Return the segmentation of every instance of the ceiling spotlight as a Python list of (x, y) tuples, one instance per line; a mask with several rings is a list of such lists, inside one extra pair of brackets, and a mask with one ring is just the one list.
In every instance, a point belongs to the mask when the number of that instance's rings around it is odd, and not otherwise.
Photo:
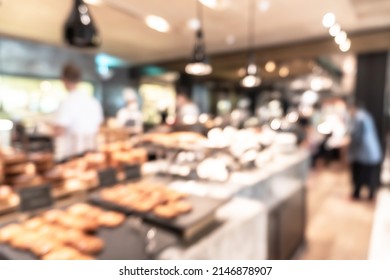
[(276, 65), (274, 61), (268, 61), (265, 65), (265, 70), (270, 73), (274, 71), (276, 69)]
[(284, 78), (288, 76), (290, 72), (289, 68), (287, 66), (283, 66), (279, 69), (279, 73), (280, 77)]
[(212, 67), (208, 61), (206, 54), (205, 45), (202, 27), (202, 7), (197, 0), (197, 16), (200, 26), (196, 32), (195, 45), (194, 45), (192, 61), (186, 65), (185, 70), (187, 74), (198, 76), (203, 76), (211, 74), (212, 70)]
[(188, 20), (187, 25), (189, 29), (193, 30), (197, 30), (201, 27), (201, 23), (200, 23), (199, 19), (195, 18), (191, 18), (193, 19)]
[(225, 42), (229, 45), (233, 45), (236, 41), (236, 37), (233, 35), (228, 35), (225, 40), (227, 41)]
[(335, 23), (335, 15), (332, 13), (326, 13), (323, 17), (322, 23), (324, 27), (329, 28)]
[(74, 5), (70, 15), (68, 19), (65, 24), (64, 33), (64, 37), (66, 42), (70, 45), (78, 47), (96, 47), (100, 44), (100, 40), (97, 29), (94, 24), (88, 8), (83, 0), (74, 0)]
[(92, 5), (99, 5), (103, 4), (103, 0), (84, 0), (85, 3)]
[(342, 31), (338, 33), (335, 38), (335, 42), (339, 45), (343, 44), (346, 40), (347, 39), (347, 35), (346, 32)]
[(220, 9), (225, 9), (229, 4), (230, 0), (196, 0), (198, 1), (205, 6), (211, 9), (222, 10)]
[(259, 11), (265, 12), (269, 10), (270, 6), (270, 4), (269, 0), (262, 0), (258, 2), (258, 8), (261, 10)]
[(168, 22), (163, 18), (158, 16), (152, 15), (148, 15), (145, 19), (145, 21), (148, 27), (155, 30), (159, 32), (165, 33), (169, 31), (170, 30), (170, 26)]
[(250, 88), (259, 86), (261, 83), (261, 79), (258, 75), (258, 69), (256, 64), (254, 63), (250, 63), (247, 68), (246, 71), (246, 75), (241, 81), (241, 85), (244, 87)]
[(341, 31), (341, 28), (339, 24), (334, 24), (331, 28), (330, 26), (329, 33), (330, 35), (334, 37)]
[(344, 42), (339, 45), (339, 47), (342, 52), (346, 52), (350, 50), (351, 44), (351, 43), (350, 39), (346, 39)]

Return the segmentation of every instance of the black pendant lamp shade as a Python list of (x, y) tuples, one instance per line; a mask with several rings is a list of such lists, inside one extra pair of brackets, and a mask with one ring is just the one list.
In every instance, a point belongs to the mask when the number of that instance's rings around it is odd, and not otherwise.
[(96, 47), (100, 45), (100, 39), (96, 28), (93, 22), (89, 9), (83, 0), (74, 0), (74, 5), (70, 15), (65, 25), (64, 36), (65, 41), (70, 45), (83, 48), (90, 47)]
[(256, 8), (254, 4), (254, 0), (249, 0), (248, 23), (248, 50), (249, 56), (248, 63), (246, 69), (246, 74), (244, 78), (240, 81), (241, 86), (249, 88), (260, 86), (261, 82), (261, 79), (259, 75), (259, 70), (256, 64), (255, 51), (254, 53), (255, 27), (255, 16)]
[(210, 74), (212, 72), (212, 68), (210, 64), (208, 63), (205, 51), (205, 46), (203, 38), (203, 34), (202, 29), (198, 29), (196, 35), (196, 40), (194, 48), (193, 57), (191, 62), (186, 66), (185, 70), (188, 74), (201, 76)]

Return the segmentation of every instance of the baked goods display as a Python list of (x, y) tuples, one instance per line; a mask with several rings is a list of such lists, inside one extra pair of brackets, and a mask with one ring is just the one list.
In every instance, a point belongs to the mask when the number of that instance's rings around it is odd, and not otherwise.
[(6, 185), (1, 185), (0, 188), (0, 210), (4, 208), (10, 207), (14, 207), (18, 205), (20, 200), (19, 197), (11, 187)]
[(174, 132), (172, 133), (151, 133), (145, 134), (142, 138), (142, 142), (147, 143), (151, 143), (159, 145), (166, 147), (180, 147), (190, 145), (199, 144), (208, 139), (201, 134), (194, 132)]
[(120, 226), (125, 220), (125, 215), (116, 212), (104, 210), (98, 207), (83, 203), (79, 203), (71, 206), (64, 210), (56, 209), (49, 210), (36, 217), (27, 220), (23, 222), (10, 224), (0, 229), (0, 243), (4, 243), (14, 248), (31, 252), (38, 258), (46, 260), (53, 260), (57, 259), (66, 260), (86, 260), (96, 258), (96, 255), (103, 250), (105, 245), (103, 240), (93, 234), (101, 227), (105, 227), (114, 228)]
[(124, 164), (130, 165), (139, 164), (146, 162), (148, 157), (147, 150), (143, 148), (135, 148), (131, 143), (126, 141), (116, 142), (103, 145), (100, 150), (105, 156), (107, 162), (107, 166), (114, 167), (120, 167)]
[(141, 182), (124, 185), (120, 185), (107, 189), (101, 190), (100, 195), (101, 199), (120, 206), (126, 209), (131, 209), (140, 213), (152, 213), (157, 216), (164, 219), (171, 219), (187, 213), (192, 210), (192, 205), (187, 199), (188, 195), (168, 188), (164, 186), (149, 184)]

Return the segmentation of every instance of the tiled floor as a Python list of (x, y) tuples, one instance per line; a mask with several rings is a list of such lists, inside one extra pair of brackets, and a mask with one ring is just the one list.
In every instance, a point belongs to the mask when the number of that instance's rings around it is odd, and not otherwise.
[[(307, 243), (301, 252), (297, 254), (297, 259), (329, 259), (333, 260), (346, 259), (366, 259), (367, 256), (375, 203), (362, 200), (357, 202), (349, 199), (351, 188), (349, 171), (345, 168), (337, 165), (318, 171), (313, 171), (310, 175), (308, 181), (307, 203), (308, 211), (308, 222), (306, 232), (306, 237)], [(368, 194), (364, 192), (362, 196)]]

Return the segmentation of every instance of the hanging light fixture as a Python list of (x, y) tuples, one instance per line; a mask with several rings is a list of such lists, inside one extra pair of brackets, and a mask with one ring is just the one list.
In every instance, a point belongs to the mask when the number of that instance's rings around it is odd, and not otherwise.
[(74, 0), (74, 5), (69, 17), (65, 24), (64, 33), (64, 37), (66, 42), (70, 45), (78, 47), (96, 47), (100, 45), (100, 39), (98, 35), (98, 32), (94, 24), (87, 5), (85, 4), (83, 0)]
[(261, 83), (261, 79), (258, 74), (259, 70), (255, 62), (254, 44), (255, 28), (255, 13), (256, 9), (254, 5), (254, 0), (250, 0), (249, 6), (248, 23), (248, 41), (249, 55), (248, 64), (246, 69), (246, 73), (245, 77), (241, 81), (241, 85), (244, 87), (250, 88), (259, 86)]
[(196, 38), (193, 55), (192, 61), (186, 65), (185, 70), (187, 74), (199, 76), (209, 75), (212, 71), (212, 66), (208, 62), (205, 51), (205, 46), (202, 27), (203, 27), (202, 16), (202, 10), (201, 5), (198, 0), (196, 0), (197, 4), (197, 15), (200, 25), (196, 32)]

